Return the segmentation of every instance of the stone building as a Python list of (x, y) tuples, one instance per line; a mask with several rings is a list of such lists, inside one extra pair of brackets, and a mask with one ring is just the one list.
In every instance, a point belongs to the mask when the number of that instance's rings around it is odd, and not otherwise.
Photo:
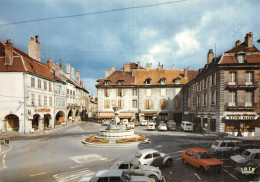
[(239, 129), (243, 132), (243, 136), (250, 136), (254, 135), (255, 127), (260, 127), (260, 122), (259, 118), (260, 110), (260, 91), (259, 87), (260, 73), (260, 53), (253, 43), (253, 34), (251, 33), (246, 34), (244, 43), (237, 41), (232, 49), (228, 50), (218, 57), (214, 57), (212, 49), (209, 50), (207, 57), (207, 64), (201, 69), (196, 77), (185, 86), (184, 99), (185, 103), (184, 112), (184, 119), (191, 121), (195, 124), (195, 129), (203, 129), (212, 132), (227, 132), (231, 134), (236, 135)]
[(98, 107), (98, 115), (99, 119), (110, 119), (114, 117), (113, 110), (114, 106), (120, 107), (120, 111), (119, 118), (133, 120), (144, 120), (142, 119), (150, 120), (157, 119), (166, 121), (174, 119), (177, 123), (180, 123), (182, 119), (183, 107), (183, 90), (184, 85), (194, 78), (198, 71), (191, 71), (186, 68), (183, 70), (174, 70), (174, 66), (170, 69), (164, 69), (162, 65), (159, 64), (157, 69), (152, 69), (152, 64), (147, 63), (146, 68), (141, 67), (139, 63), (126, 63), (123, 68), (118, 71), (112, 69), (106, 70), (106, 78), (98, 80), (99, 84), (97, 85)]

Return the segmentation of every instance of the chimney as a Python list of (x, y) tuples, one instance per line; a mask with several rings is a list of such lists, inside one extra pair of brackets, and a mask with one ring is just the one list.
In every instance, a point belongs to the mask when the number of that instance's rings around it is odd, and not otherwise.
[(47, 65), (51, 71), (52, 68), (52, 63), (51, 59), (48, 59), (47, 61)]
[(253, 36), (252, 32), (248, 32), (250, 33), (247, 33), (245, 38), (245, 42), (248, 47), (248, 48), (252, 48), (253, 46)]
[(58, 61), (56, 61), (55, 66), (55, 76), (59, 77), (59, 73), (60, 69), (59, 71), (59, 65)]
[(235, 44), (235, 46), (237, 46), (241, 44), (240, 40), (237, 40)]
[(62, 70), (62, 66), (61, 59), (60, 60), (60, 65), (59, 66), (60, 70)]
[(158, 70), (162, 70), (163, 69), (163, 65), (160, 65), (160, 61), (158, 65)]
[(131, 70), (131, 64), (129, 63), (125, 63), (124, 66), (124, 72), (130, 72)]
[(173, 64), (171, 68), (171, 70), (174, 70), (175, 69), (174, 64)]
[(79, 83), (80, 83), (80, 73), (78, 69), (76, 71), (76, 82)]
[(39, 37), (38, 35), (35, 36), (35, 40), (32, 36), (31, 39), (29, 42), (28, 47), (28, 55), (34, 59), (38, 61), (40, 61), (41, 55), (40, 45), (39, 41)]
[(148, 62), (146, 65), (146, 71), (149, 71), (150, 69), (150, 64)]
[(186, 66), (184, 69), (184, 79), (187, 79), (188, 77), (188, 68)]
[(5, 65), (12, 65), (13, 61), (13, 42), (12, 44), (11, 39), (10, 39), (6, 41), (5, 48)]
[(70, 64), (66, 64), (66, 73), (70, 75), (70, 72), (71, 68), (70, 70)]
[(83, 87), (83, 81), (80, 81), (80, 86)]
[(209, 51), (207, 55), (207, 64), (210, 64), (212, 61), (214, 57), (214, 54), (212, 49), (209, 49)]
[(138, 66), (138, 70), (140, 66), (140, 62), (137, 62)]
[(71, 67), (71, 79), (75, 80), (73, 79), (75, 79), (74, 71), (74, 67)]

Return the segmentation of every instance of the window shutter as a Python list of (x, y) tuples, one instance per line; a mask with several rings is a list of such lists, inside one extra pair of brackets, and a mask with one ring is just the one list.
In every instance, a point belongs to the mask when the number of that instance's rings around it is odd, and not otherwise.
[(124, 108), (124, 100), (121, 100), (121, 108)]
[(149, 109), (149, 100), (146, 100), (146, 109)]
[(152, 107), (152, 100), (149, 100), (149, 109), (153, 108)]
[(108, 98), (110, 95), (110, 91), (111, 90), (107, 89), (107, 94)]

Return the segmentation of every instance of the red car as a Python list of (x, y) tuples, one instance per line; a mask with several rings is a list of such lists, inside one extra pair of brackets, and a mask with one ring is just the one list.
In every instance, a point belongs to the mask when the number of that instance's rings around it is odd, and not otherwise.
[(183, 159), (183, 164), (189, 163), (190, 164), (195, 167), (200, 168), (200, 169), (203, 174), (205, 170), (206, 171), (217, 169), (218, 173), (219, 171), (220, 173), (223, 162), (215, 158), (206, 150), (198, 148), (189, 148), (191, 149), (186, 149), (181, 155), (182, 161)]

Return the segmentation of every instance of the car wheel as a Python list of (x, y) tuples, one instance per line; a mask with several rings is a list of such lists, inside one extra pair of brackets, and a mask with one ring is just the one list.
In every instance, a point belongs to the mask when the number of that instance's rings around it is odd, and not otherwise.
[(185, 159), (183, 159), (183, 164), (186, 165), (187, 163)]
[(166, 166), (169, 167), (173, 166), (172, 165), (172, 162), (174, 162), (170, 159), (169, 158), (166, 162)]
[(201, 169), (202, 174), (204, 174), (205, 170), (203, 166), (200, 166), (200, 171)]
[(158, 178), (154, 175), (150, 175), (149, 177), (151, 180), (151, 182), (158, 182)]

